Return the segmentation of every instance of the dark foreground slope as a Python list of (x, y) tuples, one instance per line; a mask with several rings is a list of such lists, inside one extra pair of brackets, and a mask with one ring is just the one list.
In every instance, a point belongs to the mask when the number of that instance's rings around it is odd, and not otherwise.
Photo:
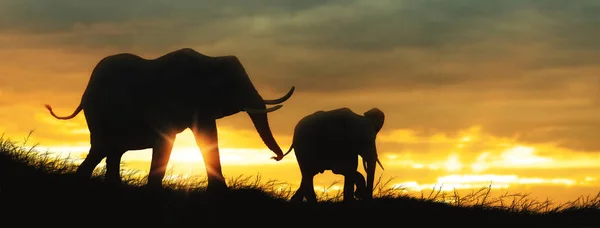
[(22, 150), (13, 143), (3, 140), (0, 149), (0, 227), (55, 225), (63, 227), (95, 227), (100, 225), (121, 226), (131, 225), (140, 226), (166, 226), (171, 227), (220, 225), (231, 226), (273, 226), (284, 227), (340, 225), (401, 227), (406, 226), (433, 227), (445, 226), (476, 227), (600, 227), (600, 212), (598, 205), (568, 208), (545, 213), (513, 212), (507, 209), (487, 207), (461, 207), (408, 197), (378, 197), (372, 201), (350, 203), (330, 202), (313, 205), (288, 203), (286, 198), (266, 191), (255, 185), (232, 187), (230, 192), (219, 195), (208, 195), (202, 188), (188, 189), (167, 188), (160, 191), (151, 191), (137, 185), (129, 184), (121, 187), (105, 185), (99, 177), (88, 180), (76, 179), (72, 173), (74, 167), (58, 160), (50, 160)]

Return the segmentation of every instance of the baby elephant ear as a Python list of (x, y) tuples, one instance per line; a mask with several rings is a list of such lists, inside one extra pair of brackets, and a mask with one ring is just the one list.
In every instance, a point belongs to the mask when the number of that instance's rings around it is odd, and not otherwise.
[(384, 123), (385, 118), (385, 114), (379, 109), (377, 108), (373, 108), (364, 113), (364, 116), (371, 120), (374, 125), (376, 132), (379, 132), (381, 129)]

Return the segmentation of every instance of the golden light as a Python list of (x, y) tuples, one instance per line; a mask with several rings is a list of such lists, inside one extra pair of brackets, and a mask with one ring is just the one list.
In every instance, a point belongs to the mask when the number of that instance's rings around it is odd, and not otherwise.
[(463, 142), (467, 142), (471, 141), (471, 137), (470, 136), (466, 136), (462, 138), (461, 141)]
[(412, 168), (418, 169), (421, 169), (425, 167), (423, 164), (414, 164), (413, 163)]
[(445, 167), (447, 171), (452, 172), (462, 169), (462, 163), (460, 162), (458, 154), (451, 154), (448, 158), (445, 164)]
[(471, 141), (471, 136), (464, 136), (464, 137), (460, 139), (460, 143), (458, 143), (457, 147), (459, 148), (463, 148), (467, 145), (465, 144)]
[(439, 177), (435, 183), (430, 183), (420, 184), (416, 181), (409, 181), (398, 183), (391, 185), (395, 188), (403, 189), (411, 191), (420, 191), (428, 189), (438, 189), (442, 191), (453, 191), (456, 189), (475, 189), (490, 186), (495, 189), (505, 189), (515, 185), (529, 185), (533, 184), (544, 185), (572, 186), (578, 183), (575, 179), (565, 178), (550, 178), (528, 177), (520, 177), (517, 175), (506, 175), (484, 174), (482, 175), (448, 175)]
[(597, 180), (597, 178), (588, 176), (586, 176), (584, 180), (587, 182), (592, 182)]
[[(589, 170), (600, 167), (600, 154), (571, 151), (567, 151), (550, 144), (525, 144), (509, 138), (498, 138), (477, 132), (477, 128), (472, 128), (454, 137), (444, 134), (437, 134), (430, 136), (420, 136), (410, 130), (395, 130), (382, 134), (381, 141), (407, 144), (426, 144), (435, 145), (436, 150), (425, 153), (410, 149), (398, 151), (391, 149), (381, 152), (381, 159), (389, 168), (381, 172), (382, 178), (405, 178), (389, 184), (390, 186), (408, 192), (430, 191), (433, 189), (450, 192), (456, 190), (468, 191), (490, 186), (494, 189), (513, 189), (510, 191), (523, 191), (535, 186), (554, 189), (578, 187), (599, 186), (598, 176), (590, 175)], [(294, 152), (278, 163), (271, 160), (272, 152), (259, 143), (249, 142), (257, 133), (224, 128), (219, 130), (219, 141), (221, 161), (226, 172), (249, 174), (245, 167), (252, 167), (252, 175), (260, 168), (275, 179), (291, 183), (295, 188), (300, 181)], [(190, 129), (177, 135), (168, 169), (174, 171), (167, 176), (190, 177), (206, 175), (202, 154)], [(140, 168), (146, 172), (151, 156), (150, 150), (127, 152), (123, 158), (125, 168), (130, 167)], [(331, 183), (342, 178), (335, 175), (318, 175), (315, 182), (315, 191), (327, 194), (338, 192), (344, 185)], [(87, 153), (90, 144), (86, 141), (76, 144), (48, 147), (63, 157), (70, 153), (71, 158), (78, 156), (82, 159)], [(61, 129), (72, 134), (86, 134), (86, 130), (82, 129), (80, 125), (74, 124)], [(566, 168), (574, 168), (569, 172), (560, 172)], [(538, 169), (544, 169), (549, 171), (540, 173)], [(286, 173), (281, 173), (280, 169), (287, 169)], [(278, 136), (278, 138), (289, 138), (289, 136)], [(449, 149), (451, 153), (442, 153)], [(543, 156), (537, 151), (544, 151)], [(476, 143), (476, 147), (469, 146)], [(407, 169), (415, 172), (406, 172)]]
[(477, 173), (480, 172), (484, 171), (489, 168), (489, 165), (487, 164), (486, 163), (487, 158), (490, 156), (490, 152), (484, 152), (478, 156), (475, 162), (476, 163), (473, 163), (471, 167), (472, 171)]
[(514, 166), (537, 165), (537, 164), (548, 163), (552, 162), (551, 158), (542, 157), (535, 155), (535, 149), (531, 147), (521, 146), (519, 145), (507, 150), (503, 152), (501, 156), (502, 160), (505, 165)]
[[(222, 164), (249, 165), (252, 164), (272, 164), (295, 163), (295, 155), (292, 153), (287, 156), (287, 159), (274, 163), (271, 157), (273, 152), (266, 148), (230, 148), (219, 145), (220, 157)], [(176, 136), (170, 159), (169, 166), (176, 166), (180, 165), (185, 166), (190, 163), (203, 165), (203, 159), (201, 149), (197, 146), (194, 135), (191, 130), (187, 129)], [(36, 149), (40, 152), (46, 152), (57, 157), (77, 159), (76, 163), (80, 162), (86, 157), (90, 147), (88, 142), (82, 142), (71, 145), (36, 146)], [(130, 150), (124, 154), (122, 160), (125, 162), (132, 162), (141, 161), (150, 162), (152, 155), (151, 149), (144, 149), (140, 150)], [(235, 136), (233, 133), (227, 136)]]

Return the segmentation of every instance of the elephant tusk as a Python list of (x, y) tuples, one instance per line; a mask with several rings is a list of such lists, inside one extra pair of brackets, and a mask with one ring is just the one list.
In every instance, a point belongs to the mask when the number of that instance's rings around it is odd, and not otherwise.
[(272, 107), (264, 109), (257, 109), (247, 108), (243, 110), (251, 114), (258, 114), (271, 112), (276, 110), (282, 107), (284, 105), (277, 105)]
[(290, 90), (289, 90), (287, 94), (280, 98), (271, 100), (264, 100), (264, 103), (270, 105), (280, 104), (281, 103), (285, 101), (290, 98), (293, 93), (295, 89), (295, 88), (293, 85)]
[(379, 159), (380, 158), (376, 158), (376, 160), (379, 165), (382, 169), (383, 171), (384, 169), (384, 168), (381, 163)]

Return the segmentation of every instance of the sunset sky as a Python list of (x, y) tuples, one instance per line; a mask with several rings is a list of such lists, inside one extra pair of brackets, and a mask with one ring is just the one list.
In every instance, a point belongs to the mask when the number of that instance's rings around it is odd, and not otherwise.
[[(60, 116), (70, 114), (78, 104), (93, 68), (102, 57), (128, 51), (152, 59), (173, 50), (188, 47), (208, 55), (236, 55), (245, 67), (253, 82), (264, 98), (271, 99), (282, 96), (292, 85), (296, 87), (294, 95), (278, 110), (269, 114), (272, 129), (283, 151), (289, 149), (294, 126), (300, 118), (315, 111), (346, 107), (360, 113), (376, 106), (386, 113), (385, 124), (377, 139), (378, 151), (385, 170), (378, 169), (376, 175), (394, 179), (391, 183), (418, 191), (443, 184), (443, 188), (477, 188), (488, 185), (511, 192), (530, 192), (539, 197), (562, 201), (600, 192), (600, 77), (600, 3), (595, 0), (560, 1), (556, 0), (397, 0), (302, 0), (157, 1), (131, 0), (80, 1), (2, 0), (0, 7), (0, 133), (19, 141), (35, 128), (31, 141), (52, 152), (70, 153), (84, 156), (89, 147), (88, 132), (83, 113), (68, 122), (52, 118), (43, 105), (49, 103)], [(246, 114), (241, 113), (218, 120), (225, 178), (260, 174), (266, 179), (275, 179), (296, 184), (300, 182), (300, 173), (293, 153), (279, 162), (270, 159), (273, 154), (263, 144)], [(185, 175), (204, 175), (204, 164), (189, 130), (178, 136), (170, 167)], [(148, 170), (150, 151), (132, 151), (125, 155), (124, 162)], [(343, 178), (327, 172), (315, 178), (316, 184), (322, 186)]]

